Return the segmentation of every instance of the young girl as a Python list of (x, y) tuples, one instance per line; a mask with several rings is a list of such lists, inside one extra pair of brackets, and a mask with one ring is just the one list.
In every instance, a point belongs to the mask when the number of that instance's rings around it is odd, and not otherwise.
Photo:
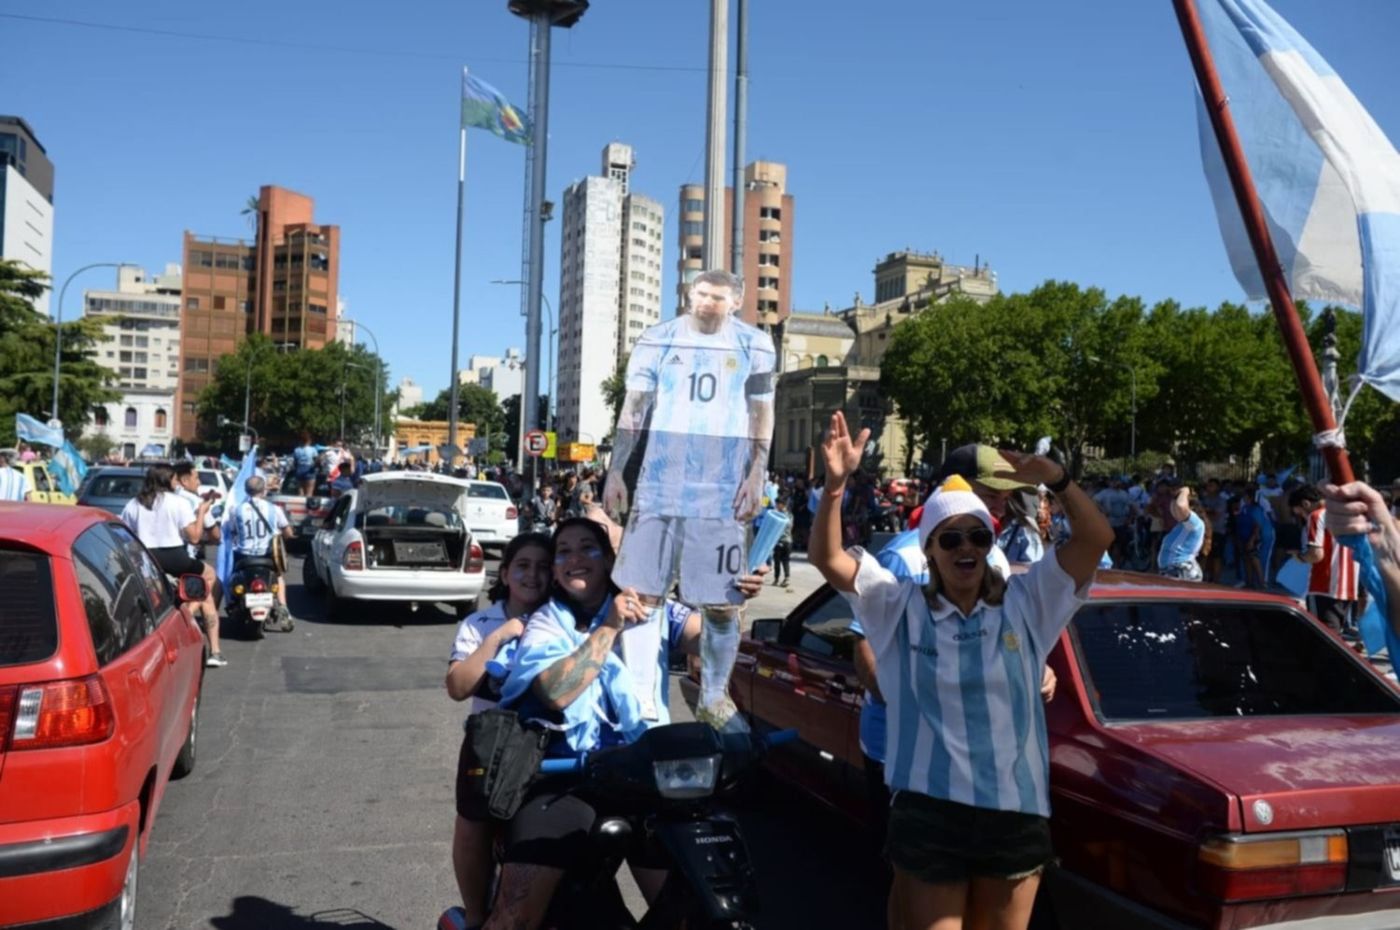
[[(487, 593), (493, 605), (462, 620), (457, 630), (445, 683), (449, 696), (456, 701), (470, 700), (469, 715), (491, 708), (499, 701), (499, 683), (487, 676), (486, 665), (503, 646), (521, 636), (526, 619), (548, 599), (551, 574), (551, 541), (545, 534), (529, 533), (516, 536), (504, 549), (497, 579)], [(464, 907), (450, 909), (442, 918), (440, 926), (480, 927), (486, 918), (486, 894), (491, 871), (492, 825), (482, 800), (467, 794), (465, 775), (468, 765), (468, 745), (464, 739), (458, 766), (456, 801), (457, 813), (453, 838), (453, 865)]]

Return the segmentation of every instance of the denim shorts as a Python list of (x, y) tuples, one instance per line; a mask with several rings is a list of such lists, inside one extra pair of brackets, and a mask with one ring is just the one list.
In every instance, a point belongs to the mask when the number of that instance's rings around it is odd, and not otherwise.
[(900, 789), (891, 802), (885, 851), (892, 865), (923, 882), (934, 884), (964, 882), (974, 878), (1020, 879), (1035, 875), (1054, 860), (1048, 820), (1038, 815), (969, 806)]

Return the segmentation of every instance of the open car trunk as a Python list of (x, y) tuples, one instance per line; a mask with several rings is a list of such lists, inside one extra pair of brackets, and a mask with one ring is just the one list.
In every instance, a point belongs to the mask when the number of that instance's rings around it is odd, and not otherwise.
[(402, 569), (460, 571), (464, 569), (468, 544), (468, 533), (463, 526), (403, 525), (376, 525), (372, 520), (361, 529), (366, 551), (366, 567), (371, 570)]

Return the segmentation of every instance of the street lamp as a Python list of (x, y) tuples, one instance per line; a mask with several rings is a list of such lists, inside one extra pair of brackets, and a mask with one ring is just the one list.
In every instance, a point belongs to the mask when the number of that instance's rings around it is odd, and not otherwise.
[(375, 452), (376, 458), (379, 454), (381, 435), (381, 399), (383, 384), (383, 361), (376, 335), (367, 327), (358, 321), (346, 318), (342, 318), (352, 324), (356, 337), (362, 328), (373, 340), (377, 369), (377, 379), (374, 392), (374, 426), (373, 431)]
[(55, 344), (51, 412), (53, 420), (59, 420), (59, 385), (62, 336), (61, 330), (64, 296), (71, 281), (82, 272), (98, 267), (123, 268), (131, 263), (123, 263), (97, 262), (80, 267), (69, 275), (60, 289), (55, 320)]
[[(1127, 363), (1117, 360), (1106, 363), (1127, 369), (1130, 375), (1131, 395), (1131, 423), (1130, 446), (1130, 460), (1136, 464), (1136, 381), (1135, 368)], [(1090, 355), (1087, 360), (1100, 364), (1105, 364), (1104, 360), (1096, 356)]]
[(353, 367), (362, 370), (371, 371), (370, 367), (352, 362), (347, 358), (343, 367), (341, 388), (340, 419), (340, 425), (339, 438), (345, 439), (346, 397), (346, 384), (348, 373), (348, 368)]
[[(554, 339), (558, 332), (553, 309), (546, 295), (540, 293), (550, 318), (549, 348), (548, 353), (549, 369), (550, 375), (547, 381), (549, 385), (549, 401), (545, 427), (549, 428), (553, 424), (557, 387), (555, 383), (557, 374), (554, 351)], [(500, 285), (518, 285), (523, 286), (526, 282), (519, 280), (506, 280), (496, 279), (489, 283)], [(522, 405), (522, 412), (521, 423), (525, 422)]]

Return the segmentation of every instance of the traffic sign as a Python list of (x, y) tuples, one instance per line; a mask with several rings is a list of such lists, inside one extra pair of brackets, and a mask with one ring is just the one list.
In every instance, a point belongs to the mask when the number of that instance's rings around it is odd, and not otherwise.
[(547, 435), (541, 430), (535, 429), (527, 432), (525, 436), (525, 449), (528, 454), (534, 457), (538, 457), (545, 451), (549, 444)]

